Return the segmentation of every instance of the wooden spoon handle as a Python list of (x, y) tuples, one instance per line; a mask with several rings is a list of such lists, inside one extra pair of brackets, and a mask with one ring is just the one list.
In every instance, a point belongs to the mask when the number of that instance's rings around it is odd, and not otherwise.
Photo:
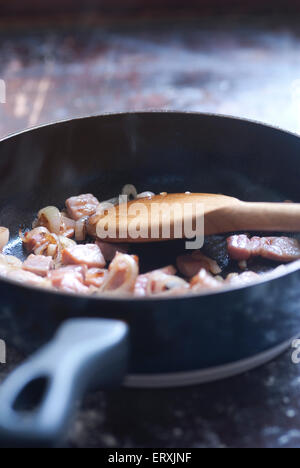
[(294, 232), (300, 232), (300, 204), (288, 203), (263, 203), (241, 202), (230, 206), (226, 206), (207, 215), (205, 219), (205, 234), (207, 235), (215, 233), (250, 230), (255, 231), (271, 231)]

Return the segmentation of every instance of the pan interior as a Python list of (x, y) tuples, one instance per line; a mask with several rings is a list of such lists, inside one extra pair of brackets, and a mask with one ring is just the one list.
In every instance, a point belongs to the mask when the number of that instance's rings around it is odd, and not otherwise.
[[(23, 259), (24, 253), (18, 234), (20, 228), (30, 227), (38, 210), (47, 205), (55, 205), (61, 208), (68, 197), (82, 193), (92, 193), (102, 201), (117, 195), (126, 183), (134, 184), (139, 192), (150, 190), (154, 192), (183, 192), (187, 191), (221, 193), (249, 201), (281, 201), (288, 199), (299, 201), (299, 166), (300, 142), (296, 136), (254, 123), (228, 118), (195, 114), (169, 113), (134, 113), (86, 118), (52, 125), (30, 131), (5, 140), (0, 143), (0, 224), (9, 227), (12, 239), (5, 252)], [(143, 256), (142, 271), (174, 263), (174, 257), (185, 248), (182, 241), (145, 245), (138, 245), (131, 250)]]

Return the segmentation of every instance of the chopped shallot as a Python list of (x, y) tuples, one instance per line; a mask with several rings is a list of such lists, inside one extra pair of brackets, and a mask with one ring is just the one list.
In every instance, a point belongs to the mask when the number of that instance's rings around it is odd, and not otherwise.
[(148, 281), (146, 287), (146, 296), (149, 296), (159, 294), (177, 295), (187, 292), (190, 286), (188, 282), (177, 276), (171, 275), (166, 274), (159, 271), (156, 271), (149, 275)]
[(39, 211), (38, 216), (38, 226), (43, 226), (45, 227), (52, 233), (59, 235), (60, 233), (62, 221), (62, 217), (60, 211), (55, 207), (53, 206), (49, 206)]
[(0, 265), (3, 265), (9, 268), (14, 268), (19, 269), (17, 268), (22, 268), (22, 262), (17, 257), (9, 255), (0, 254)]
[(138, 264), (138, 258), (135, 256), (119, 253), (117, 253), (115, 257), (111, 263), (108, 270), (108, 274), (101, 289), (102, 292), (117, 293), (133, 293), (139, 269)]
[(0, 252), (2, 252), (3, 248), (6, 246), (9, 241), (9, 230), (5, 227), (0, 227)]

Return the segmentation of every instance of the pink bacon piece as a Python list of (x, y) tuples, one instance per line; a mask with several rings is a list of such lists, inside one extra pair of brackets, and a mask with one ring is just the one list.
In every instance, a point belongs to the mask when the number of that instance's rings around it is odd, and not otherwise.
[(31, 254), (24, 262), (23, 265), (23, 269), (39, 276), (46, 277), (49, 271), (54, 268), (54, 263), (51, 257), (48, 256), (38, 255)]
[(53, 287), (60, 290), (71, 293), (80, 293), (85, 294), (89, 293), (89, 288), (84, 284), (86, 271), (86, 267), (82, 266), (70, 266), (66, 267), (63, 267), (59, 269), (50, 271), (48, 274), (48, 278), (49, 278)]
[(293, 261), (300, 258), (300, 244), (297, 239), (285, 237), (260, 237), (256, 236), (249, 238), (245, 235), (233, 235), (227, 239), (228, 252), (232, 260), (243, 261), (248, 260), (252, 257), (259, 256), (270, 260), (279, 261), (284, 263)]
[(72, 219), (76, 221), (81, 218), (95, 214), (99, 203), (98, 199), (91, 194), (84, 194), (72, 197), (66, 200), (66, 206), (68, 214)]
[(178, 269), (183, 276), (190, 278), (194, 276), (198, 273), (200, 269), (204, 268), (205, 270), (209, 271), (214, 274), (218, 274), (221, 273), (221, 269), (217, 263), (217, 262), (206, 256), (200, 251), (196, 251), (191, 254), (179, 256), (177, 259), (177, 265)]
[(91, 268), (86, 272), (85, 277), (85, 285), (89, 286), (93, 286), (97, 288), (100, 288), (103, 284), (107, 276), (109, 270), (96, 268)]
[(75, 265), (85, 265), (90, 268), (103, 268), (106, 264), (105, 260), (99, 247), (95, 244), (86, 244), (84, 245), (75, 245), (65, 249), (62, 252), (62, 263), (66, 265), (72, 264)]
[(222, 288), (223, 284), (223, 282), (224, 281), (215, 279), (206, 269), (202, 268), (191, 280), (190, 283), (191, 289), (193, 292), (197, 292), (202, 290), (205, 289), (217, 289)]

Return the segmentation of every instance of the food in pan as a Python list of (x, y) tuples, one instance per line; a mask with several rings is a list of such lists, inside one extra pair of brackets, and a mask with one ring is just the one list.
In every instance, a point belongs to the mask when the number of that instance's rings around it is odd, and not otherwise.
[[(124, 295), (136, 297), (148, 297), (160, 295), (174, 296), (220, 290), (221, 288), (249, 284), (259, 281), (265, 273), (284, 266), (280, 265), (300, 259), (300, 243), (298, 238), (278, 235), (266, 237), (241, 233), (224, 236), (212, 236), (205, 241), (204, 249), (174, 255), (174, 265), (169, 265), (146, 272), (142, 272), (143, 257), (134, 255), (134, 248), (124, 244), (113, 244), (95, 239), (89, 235), (89, 226), (101, 204), (93, 194), (84, 194), (66, 199), (65, 208), (62, 212), (57, 207), (47, 207), (40, 210), (32, 225), (32, 229), (20, 234), (24, 248), (28, 255), (24, 262), (15, 257), (6, 254), (6, 246), (9, 241), (9, 230), (0, 226), (0, 276), (25, 284), (43, 287), (70, 293), (89, 294), (99, 295), (104, 294)], [(135, 193), (136, 198), (151, 197), (153, 192), (146, 192), (139, 195)]]

